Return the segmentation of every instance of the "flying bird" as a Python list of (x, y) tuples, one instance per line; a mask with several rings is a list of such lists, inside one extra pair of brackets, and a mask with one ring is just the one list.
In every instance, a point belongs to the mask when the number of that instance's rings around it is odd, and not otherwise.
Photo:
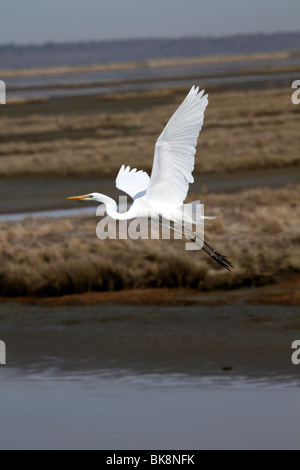
[(204, 90), (199, 91), (199, 87), (193, 86), (184, 100), (172, 116), (155, 144), (154, 160), (151, 177), (145, 172), (122, 165), (116, 179), (116, 187), (131, 196), (133, 203), (127, 212), (123, 213), (118, 212), (117, 205), (113, 199), (100, 193), (92, 193), (81, 196), (71, 197), (67, 199), (94, 201), (102, 203), (106, 206), (106, 213), (115, 220), (128, 220), (140, 217), (155, 219), (162, 226), (166, 220), (170, 230), (179, 231), (173, 225), (180, 226), (185, 237), (197, 244), (214, 260), (228, 270), (233, 266), (226, 256), (222, 255), (203, 240), (193, 231), (188, 228), (195, 221), (188, 217), (183, 217), (182, 209), (189, 189), (189, 184), (194, 182), (192, 174), (194, 167), (197, 140), (203, 124), (205, 110), (208, 103), (208, 95), (204, 94)]

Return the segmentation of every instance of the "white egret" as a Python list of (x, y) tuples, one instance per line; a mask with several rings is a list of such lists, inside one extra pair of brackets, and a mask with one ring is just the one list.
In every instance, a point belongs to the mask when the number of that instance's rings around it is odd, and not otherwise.
[[(182, 210), (189, 188), (189, 184), (194, 182), (193, 174), (197, 140), (203, 124), (205, 110), (208, 103), (208, 95), (193, 86), (182, 103), (170, 119), (157, 141), (155, 147), (154, 159), (151, 178), (143, 171), (138, 171), (129, 167), (122, 166), (116, 179), (116, 187), (126, 193), (133, 198), (133, 203), (127, 212), (123, 213), (118, 212), (116, 202), (111, 198), (103, 194), (95, 193), (67, 198), (72, 199), (94, 201), (105, 204), (107, 214), (114, 219), (121, 220), (127, 220), (140, 217), (156, 219), (162, 226), (161, 218), (181, 226), (184, 231), (187, 225), (191, 226), (191, 220), (182, 220)], [(232, 265), (226, 256), (221, 255), (203, 240), (199, 239), (195, 232), (191, 232), (191, 237), (184, 236), (196, 243), (200, 241), (202, 249), (217, 262), (229, 270)], [(177, 231), (173, 226), (169, 225), (170, 229)]]

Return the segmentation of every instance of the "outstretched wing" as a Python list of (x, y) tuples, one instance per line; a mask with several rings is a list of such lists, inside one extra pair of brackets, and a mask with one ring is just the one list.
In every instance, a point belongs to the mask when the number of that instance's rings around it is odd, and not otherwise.
[(135, 168), (131, 170), (129, 166), (125, 167), (123, 164), (120, 170), (116, 179), (116, 186), (119, 190), (123, 191), (129, 195), (134, 199), (141, 197), (145, 194), (149, 184), (150, 179), (147, 173), (143, 171), (138, 171)]
[(151, 199), (176, 205), (181, 206), (186, 198), (189, 188), (189, 184), (194, 182), (192, 174), (194, 167), (194, 163), (198, 136), (203, 124), (204, 112), (208, 103), (208, 95), (204, 95), (204, 89), (200, 93), (198, 88), (193, 86), (188, 95), (170, 119), (156, 143), (155, 148), (154, 160), (151, 178), (147, 193)]

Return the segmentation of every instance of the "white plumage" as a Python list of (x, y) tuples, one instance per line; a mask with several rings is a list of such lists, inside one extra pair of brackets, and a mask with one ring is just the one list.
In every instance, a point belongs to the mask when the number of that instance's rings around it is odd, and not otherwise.
[(145, 194), (147, 189), (149, 185), (150, 178), (147, 173), (141, 170), (138, 172), (135, 168), (131, 170), (129, 166), (122, 165), (116, 179), (116, 187), (120, 190), (128, 194), (134, 199), (141, 197)]
[(154, 160), (150, 184), (147, 191), (147, 195), (153, 199), (175, 204), (181, 206), (186, 198), (189, 188), (189, 184), (194, 182), (192, 174), (194, 167), (197, 140), (203, 124), (204, 116), (204, 112), (208, 103), (208, 95), (204, 95), (204, 89), (198, 94), (199, 88), (192, 87), (188, 95), (170, 119), (156, 143), (155, 148)]
[[(183, 207), (189, 188), (189, 184), (194, 182), (192, 174), (194, 168), (197, 140), (203, 124), (205, 110), (208, 103), (208, 94), (204, 95), (204, 90), (199, 92), (199, 88), (193, 86), (185, 99), (169, 120), (155, 145), (154, 159), (151, 178), (143, 171), (122, 166), (116, 179), (116, 187), (131, 196), (134, 201), (127, 213), (119, 213), (115, 201), (109, 197), (98, 193), (93, 193), (83, 196), (74, 197), (70, 199), (94, 200), (105, 204), (108, 215), (115, 219), (122, 220), (132, 219), (138, 217), (152, 217), (159, 221), (161, 216), (173, 223), (180, 224), (184, 228), (187, 224), (182, 218), (182, 211), (178, 210)], [(232, 266), (228, 259), (209, 246), (205, 241), (201, 240), (204, 251), (220, 264), (227, 269)], [(193, 233), (197, 240), (197, 235)]]
[(173, 204), (178, 207), (183, 204), (188, 192), (189, 184), (194, 182), (192, 174), (194, 167), (197, 140), (203, 124), (204, 116), (204, 112), (208, 103), (208, 94), (204, 95), (204, 89), (199, 94), (199, 89), (193, 86), (188, 95), (170, 119), (157, 141), (155, 147), (154, 160), (151, 177), (150, 179), (147, 173), (126, 167), (123, 164), (116, 179), (116, 187), (125, 192), (134, 199), (146, 195), (154, 202)]

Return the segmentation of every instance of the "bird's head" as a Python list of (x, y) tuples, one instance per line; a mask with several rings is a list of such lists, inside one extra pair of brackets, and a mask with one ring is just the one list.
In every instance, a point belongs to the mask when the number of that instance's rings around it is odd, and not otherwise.
[(88, 201), (97, 200), (96, 198), (97, 194), (96, 193), (92, 193), (90, 194), (79, 196), (70, 197), (66, 198), (69, 200), (83, 200)]
[(76, 196), (67, 198), (67, 199), (72, 200), (93, 201), (104, 204), (106, 207), (106, 211), (110, 210), (110, 213), (117, 210), (117, 206), (115, 201), (111, 198), (105, 195), (98, 193), (92, 193), (80, 196)]

